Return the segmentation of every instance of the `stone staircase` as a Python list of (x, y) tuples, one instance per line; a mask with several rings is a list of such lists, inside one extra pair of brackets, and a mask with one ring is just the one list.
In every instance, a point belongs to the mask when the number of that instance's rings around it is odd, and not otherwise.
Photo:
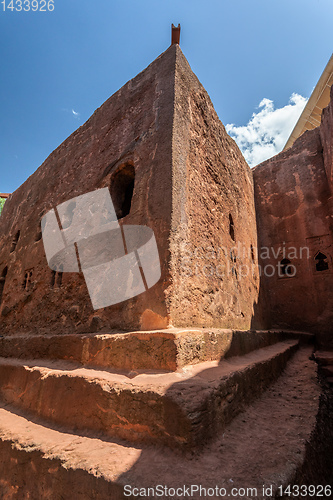
[[(27, 336), (13, 336), (0, 338), (0, 499), (110, 499), (135, 498), (138, 491), (130, 488), (152, 488), (160, 484), (172, 488), (194, 485), (210, 488), (257, 488), (257, 495), (248, 498), (264, 498), (263, 485), (272, 486), (275, 494), (279, 485), (285, 485), (292, 480), (304, 460), (306, 444), (315, 426), (319, 402), (320, 389), (316, 379), (316, 363), (309, 360), (313, 350), (306, 335), (277, 331), (267, 332), (243, 332), (227, 330), (169, 330), (97, 335)], [(199, 498), (199, 492), (193, 490), (190, 498)], [(174, 498), (171, 490), (163, 498)]]

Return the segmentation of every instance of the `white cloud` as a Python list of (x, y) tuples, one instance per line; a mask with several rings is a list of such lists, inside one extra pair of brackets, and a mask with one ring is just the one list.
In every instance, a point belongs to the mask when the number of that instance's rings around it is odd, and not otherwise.
[(74, 117), (78, 118), (80, 117), (80, 113), (75, 111), (72, 107), (72, 109), (65, 108), (61, 108), (61, 109), (63, 112), (72, 114)]
[(307, 99), (296, 93), (293, 93), (289, 100), (288, 104), (282, 108), (274, 109), (274, 104), (272, 100), (265, 98), (261, 101), (258, 107), (259, 111), (254, 113), (246, 126), (237, 126), (233, 124), (227, 124), (226, 129), (229, 134), (237, 143), (249, 165), (253, 167), (280, 152), (283, 148), (299, 117), (305, 106)]

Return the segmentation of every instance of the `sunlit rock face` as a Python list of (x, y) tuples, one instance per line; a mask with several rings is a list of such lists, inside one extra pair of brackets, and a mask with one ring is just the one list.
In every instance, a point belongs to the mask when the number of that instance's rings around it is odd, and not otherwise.
[(332, 177), (333, 147), (333, 99), (324, 110), (320, 127), (304, 133), (291, 148), (256, 167), (253, 171), (255, 187), (255, 196), (260, 246), (274, 250), (269, 256), (263, 255), (260, 263), (262, 267), (270, 265), (275, 267), (285, 261), (283, 265), (289, 265), (289, 273), (285, 272), (280, 276), (276, 273), (271, 277), (263, 274), (263, 289), (272, 327), (309, 330), (316, 333), (320, 343), (327, 344), (332, 343), (333, 335), (333, 260), (333, 231)]
[[(256, 252), (257, 240), (252, 174), (234, 141), (228, 136), (213, 107), (208, 95), (192, 71), (178, 45), (173, 45), (142, 72), (106, 101), (89, 120), (60, 145), (25, 183), (11, 195), (0, 218), (1, 243), (0, 254), (0, 310), (3, 333), (66, 333), (120, 330), (148, 330), (187, 326), (248, 329), (262, 320), (257, 305), (260, 284)], [(103, 229), (85, 231), (80, 225), (83, 215), (97, 218), (94, 208), (81, 207), (79, 202), (95, 196), (88, 193), (108, 188), (116, 216), (106, 222), (114, 224), (113, 236), (104, 232), (105, 240), (110, 242), (104, 249), (101, 237), (95, 241), (94, 251), (79, 235), (96, 239)], [(141, 246), (128, 248), (129, 231), (126, 227), (148, 227), (149, 235), (142, 244), (154, 250), (154, 259), (146, 258)], [(93, 269), (94, 264), (106, 265), (101, 256), (108, 254), (113, 263), (106, 270), (107, 284), (100, 267), (95, 276)], [(57, 237), (43, 241), (41, 220), (48, 221), (45, 227), (52, 230)], [(156, 263), (156, 247), (159, 259)]]

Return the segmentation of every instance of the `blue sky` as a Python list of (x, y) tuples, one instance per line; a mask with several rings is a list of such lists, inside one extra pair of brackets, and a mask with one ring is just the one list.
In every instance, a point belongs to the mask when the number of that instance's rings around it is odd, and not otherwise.
[[(52, 151), (77, 128), (112, 94), (144, 68), (170, 45), (170, 23), (182, 24), (181, 47), (192, 68), (209, 93), (221, 120), (235, 136), (240, 135), (251, 119), (261, 120), (261, 113), (268, 117), (274, 110), (279, 111), (278, 122), (291, 120), (289, 111), (297, 104), (299, 112), (312, 91), (332, 52), (333, 0), (328, 0), (68, 0), (54, 0), (54, 12), (18, 12), (5, 9), (0, 3), (0, 105), (0, 192), (12, 192), (30, 176)], [(261, 157), (257, 155), (251, 162), (255, 163)], [(294, 93), (297, 98), (289, 102)], [(261, 121), (260, 127), (267, 126)]]

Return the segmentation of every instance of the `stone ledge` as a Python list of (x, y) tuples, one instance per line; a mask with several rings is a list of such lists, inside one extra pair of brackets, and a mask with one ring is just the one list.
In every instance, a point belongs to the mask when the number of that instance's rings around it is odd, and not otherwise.
[[(112, 442), (58, 428), (26, 416), (7, 406), (0, 409), (0, 487), (4, 498), (40, 500), (72, 500), (74, 491), (76, 500), (105, 499), (124, 500), (124, 485), (147, 488), (162, 484), (172, 487), (195, 484), (208, 488), (217, 484), (221, 487), (230, 488), (229, 478), (233, 479), (232, 487), (258, 487), (258, 500), (263, 498), (261, 493), (263, 484), (273, 485), (273, 495), (279, 485), (298, 484), (294, 479), (297, 471), (302, 469), (307, 445), (310, 441), (315, 426), (319, 403), (320, 389), (316, 380), (316, 364), (308, 359), (312, 350), (306, 347), (297, 352), (279, 379), (243, 413), (234, 419), (225, 431), (217, 436), (211, 444), (200, 453), (186, 455), (175, 453), (165, 448), (151, 447), (133, 447), (117, 442)], [(317, 459), (315, 443), (311, 442), (312, 451), (316, 454), (311, 456), (311, 467)]]
[(290, 333), (267, 331), (248, 331), (213, 329), (168, 329), (153, 331), (141, 332), (98, 334), (31, 335), (14, 335), (0, 338), (0, 357), (9, 357), (23, 359), (36, 359), (65, 360), (79, 363), (85, 366), (99, 367), (126, 370), (163, 370), (174, 371), (187, 365), (207, 361), (219, 360), (224, 357), (244, 355), (256, 349), (265, 347), (290, 337)]
[(0, 397), (6, 403), (11, 404), (70, 429), (88, 429), (111, 437), (115, 436), (133, 442), (143, 442), (162, 443), (170, 447), (192, 448), (201, 446), (223, 428), (273, 381), (280, 375), (288, 360), (298, 347), (298, 341), (286, 341), (253, 352), (247, 355), (228, 360), (207, 362), (188, 366), (180, 372), (168, 373), (143, 373), (131, 378), (123, 374), (83, 368), (69, 368), (67, 363), (48, 363), (1, 358), (0, 363)]

